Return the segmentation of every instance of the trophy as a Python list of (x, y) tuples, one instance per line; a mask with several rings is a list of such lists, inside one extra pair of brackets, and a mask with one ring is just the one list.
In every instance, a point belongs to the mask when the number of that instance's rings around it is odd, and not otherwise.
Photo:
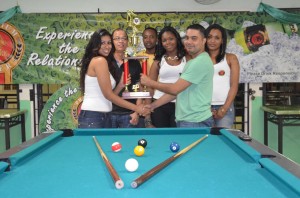
[(151, 98), (150, 92), (147, 91), (146, 86), (144, 86), (142, 92), (139, 84), (132, 85), (132, 88), (133, 92), (128, 91), (128, 84), (127, 80), (129, 72), (129, 59), (134, 59), (138, 60), (142, 62), (142, 73), (146, 75), (147, 75), (147, 61), (148, 57), (146, 56), (136, 56), (137, 52), (137, 48), (139, 43), (138, 30), (136, 26), (140, 24), (140, 19), (136, 17), (137, 15), (132, 11), (134, 10), (128, 10), (127, 13), (127, 22), (128, 26), (132, 28), (132, 32), (129, 36), (129, 43), (133, 50), (133, 56), (129, 57), (127, 55), (127, 51), (125, 51), (124, 62), (124, 74), (123, 78), (125, 86), (125, 90), (122, 94), (122, 97), (125, 99), (147, 98)]
[(142, 60), (142, 73), (146, 75), (147, 75), (147, 61), (148, 57), (146, 56), (129, 57), (128, 58), (127, 53), (125, 53), (124, 62), (124, 74), (123, 78), (125, 86), (125, 90), (122, 94), (122, 96), (124, 99), (128, 99), (147, 98), (152, 98), (150, 94), (151, 93), (147, 91), (146, 86), (143, 87), (143, 91), (140, 91), (140, 85), (138, 84), (136, 84), (132, 86), (133, 92), (129, 92), (128, 88), (128, 84), (127, 79), (129, 72), (129, 65), (128, 61), (129, 59), (133, 59)]
[(139, 33), (137, 27), (140, 23), (140, 20), (134, 12), (133, 10), (128, 10), (127, 13), (127, 20), (128, 28), (129, 26), (132, 30), (132, 31), (129, 35), (129, 43), (131, 48), (132, 46), (133, 52), (133, 56), (136, 56), (137, 52), (137, 48), (139, 44), (139, 38), (137, 34)]

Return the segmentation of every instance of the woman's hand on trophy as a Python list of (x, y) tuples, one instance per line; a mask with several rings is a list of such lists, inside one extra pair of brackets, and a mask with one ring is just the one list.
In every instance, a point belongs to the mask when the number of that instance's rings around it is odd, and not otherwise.
[[(122, 72), (121, 78), (118, 84), (119, 87), (124, 88), (126, 85), (125, 83), (124, 85), (124, 72)], [(131, 83), (131, 76), (129, 73), (128, 76), (126, 83), (127, 81), (127, 86), (128, 85), (132, 84)]]
[(151, 87), (151, 83), (152, 79), (146, 75), (145, 74), (141, 74), (140, 79), (141, 84), (148, 87)]

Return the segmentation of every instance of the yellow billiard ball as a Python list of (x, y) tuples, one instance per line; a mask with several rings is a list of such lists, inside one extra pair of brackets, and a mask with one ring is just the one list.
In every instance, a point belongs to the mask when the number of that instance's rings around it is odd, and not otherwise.
[(142, 156), (143, 155), (145, 151), (144, 147), (143, 147), (139, 145), (134, 148), (134, 152), (136, 156)]

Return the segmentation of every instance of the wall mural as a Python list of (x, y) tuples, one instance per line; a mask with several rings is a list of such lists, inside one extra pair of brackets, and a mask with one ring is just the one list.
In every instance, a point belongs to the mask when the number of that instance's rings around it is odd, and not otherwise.
[(48, 131), (47, 132), (55, 131), (63, 129), (72, 129), (77, 128), (78, 121), (78, 116), (80, 112), (83, 99), (77, 85), (66, 84), (66, 85), (62, 87), (58, 90), (49, 98), (44, 107), (41, 113), (39, 124), (39, 131), (42, 132)]
[[(111, 32), (117, 28), (123, 28), (130, 34), (132, 30), (127, 24), (126, 18), (127, 13), (85, 14), (17, 14), (7, 22), (0, 25), (0, 84), (66, 84), (51, 96), (43, 109), (39, 126), (41, 132), (77, 127), (77, 119), (82, 99), (78, 85), (80, 68), (79, 63), (92, 32), (100, 28), (104, 28)], [(145, 27), (154, 27), (159, 31), (165, 26), (174, 26), (183, 37), (187, 26), (191, 24), (200, 24), (207, 26), (216, 22), (226, 28), (228, 36), (228, 51), (237, 55), (241, 64), (240, 83), (285, 82), (300, 82), (300, 51), (299, 24), (282, 24), (267, 14), (254, 12), (227, 12), (223, 13), (136, 13), (140, 19), (138, 36), (140, 36)], [(141, 42), (137, 48), (142, 51), (143, 47)]]
[[(78, 82), (79, 74), (79, 67), (78, 65), (83, 54), (84, 48), (93, 32), (101, 27), (107, 29), (111, 32), (117, 28), (123, 28), (129, 32), (133, 29), (127, 27), (126, 17), (126, 13), (98, 14), (54, 14), (17, 14), (7, 22), (0, 26), (0, 32), (1, 40), (10, 38), (19, 31), (22, 36), (16, 40), (10, 39), (14, 50), (8, 49), (1, 44), (0, 65), (0, 75), (1, 81), (7, 84), (11, 83), (22, 84), (35, 83), (44, 84), (62, 84)], [(250, 82), (254, 83), (269, 82), (300, 82), (300, 41), (298, 28), (299, 24), (283, 24), (277, 21), (269, 15), (263, 13), (251, 12), (227, 12), (225, 13), (137, 13), (141, 21), (138, 27), (140, 34), (144, 28), (149, 26), (154, 27), (159, 31), (165, 26), (174, 26), (182, 35), (188, 25), (196, 23), (202, 24), (205, 26), (214, 23), (220, 24), (227, 29), (229, 38), (227, 51), (234, 53), (238, 56), (241, 65), (240, 82)], [(21, 54), (17, 57), (22, 60), (17, 63), (12, 64), (7, 60), (8, 54)], [(141, 43), (139, 50), (143, 48)], [(22, 48), (17, 46), (22, 44)]]

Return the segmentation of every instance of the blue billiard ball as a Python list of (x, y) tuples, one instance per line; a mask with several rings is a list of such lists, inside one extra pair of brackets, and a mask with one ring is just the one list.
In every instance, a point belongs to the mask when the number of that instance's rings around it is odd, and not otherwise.
[(173, 141), (170, 145), (170, 149), (172, 152), (176, 152), (180, 150), (180, 147), (178, 143), (174, 142)]

